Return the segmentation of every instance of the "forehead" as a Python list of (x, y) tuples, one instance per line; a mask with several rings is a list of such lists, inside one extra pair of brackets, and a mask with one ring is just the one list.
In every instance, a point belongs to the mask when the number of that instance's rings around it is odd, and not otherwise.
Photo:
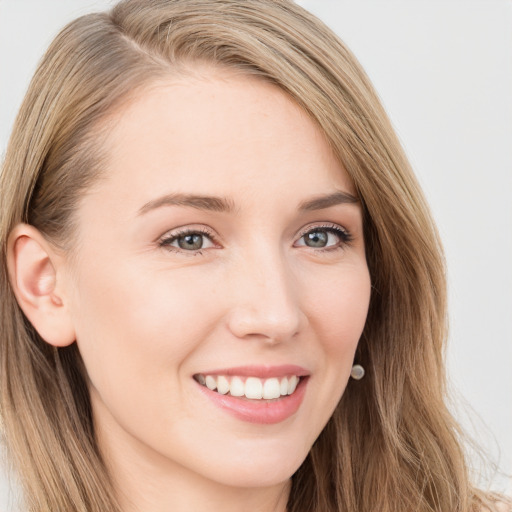
[(353, 192), (354, 188), (351, 181), (332, 151), (325, 137), (315, 122), (281, 89), (258, 78), (237, 74), (226, 70), (208, 68), (198, 72), (155, 82), (137, 93), (112, 119), (108, 136), (104, 142), (107, 152), (106, 181), (119, 192), (124, 188), (138, 191), (148, 199), (167, 190), (187, 192), (192, 187), (197, 194), (250, 193), (252, 187), (263, 183), (269, 193), (273, 190), (285, 193), (291, 184), (306, 192), (313, 187), (321, 189), (334, 187)]

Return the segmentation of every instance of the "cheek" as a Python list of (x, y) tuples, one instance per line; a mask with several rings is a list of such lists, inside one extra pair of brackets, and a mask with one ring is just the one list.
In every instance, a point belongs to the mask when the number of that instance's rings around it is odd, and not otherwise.
[(112, 418), (126, 430), (136, 436), (142, 432), (155, 432), (155, 425), (169, 424), (171, 412), (174, 418), (180, 411), (187, 415), (189, 410), (186, 401), (190, 369), (187, 363), (213, 327), (216, 318), (212, 306), (215, 302), (203, 290), (191, 285), (190, 279), (162, 272), (148, 271), (127, 261), (124, 265), (108, 266), (104, 265), (85, 268), (77, 281), (74, 305), (77, 343), (87, 371), (91, 395), (96, 418), (108, 426)]
[(349, 351), (355, 351), (358, 342), (364, 327), (368, 311), (371, 289), (370, 277), (366, 264), (361, 263), (357, 265), (349, 265), (341, 271), (333, 272), (325, 276), (321, 282), (324, 286), (319, 286), (320, 281), (315, 282), (316, 286), (311, 283), (308, 288), (315, 291), (309, 294), (308, 302), (310, 303), (309, 312), (310, 321), (318, 332), (322, 333), (321, 339), (326, 352), (334, 354)]
[(354, 360), (354, 355), (365, 324), (369, 305), (371, 287), (369, 274), (365, 261), (360, 259), (360, 262), (331, 269), (323, 274), (316, 274), (316, 279), (310, 279), (306, 287), (310, 291), (307, 297), (309, 327), (316, 340), (316, 356), (317, 365), (308, 386), (314, 401), (310, 408), (316, 413), (305, 425), (306, 437), (312, 444), (333, 413), (346, 387)]
[[(187, 279), (176, 276), (171, 279), (166, 273), (150, 272), (128, 263), (124, 265), (110, 266), (105, 264), (85, 268), (76, 283), (76, 291), (73, 307), (78, 344), (91, 380), (101, 386), (101, 381), (110, 381), (124, 379), (133, 381), (136, 377), (147, 382), (156, 380), (159, 375), (171, 366), (179, 365), (196, 346), (214, 322), (213, 301)], [(197, 320), (200, 311), (201, 323)]]

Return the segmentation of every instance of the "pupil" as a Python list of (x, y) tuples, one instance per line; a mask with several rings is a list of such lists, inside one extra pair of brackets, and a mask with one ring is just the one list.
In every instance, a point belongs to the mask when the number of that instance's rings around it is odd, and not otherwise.
[(324, 247), (327, 245), (328, 237), (327, 233), (324, 231), (315, 231), (317, 232), (308, 233), (306, 236), (306, 245), (313, 247)]
[(186, 235), (178, 239), (178, 244), (181, 249), (190, 250), (194, 250), (201, 249), (203, 245), (202, 235), (198, 234), (189, 234), (191, 235)]

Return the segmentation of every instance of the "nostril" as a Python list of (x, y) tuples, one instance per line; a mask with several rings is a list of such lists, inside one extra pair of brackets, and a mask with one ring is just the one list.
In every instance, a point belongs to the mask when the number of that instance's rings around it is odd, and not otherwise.
[(303, 327), (305, 316), (298, 308), (293, 308), (286, 312), (269, 311), (264, 308), (260, 309), (238, 307), (229, 314), (228, 325), (229, 329), (237, 338), (247, 338), (258, 339), (264, 342), (272, 344), (279, 343), (291, 340), (297, 336)]

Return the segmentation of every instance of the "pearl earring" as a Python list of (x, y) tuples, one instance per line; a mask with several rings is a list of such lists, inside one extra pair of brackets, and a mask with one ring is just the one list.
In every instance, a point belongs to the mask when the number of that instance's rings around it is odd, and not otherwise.
[(351, 370), (350, 376), (355, 380), (360, 380), (364, 377), (365, 373), (365, 372), (364, 368), (360, 365), (358, 364), (354, 364)]

